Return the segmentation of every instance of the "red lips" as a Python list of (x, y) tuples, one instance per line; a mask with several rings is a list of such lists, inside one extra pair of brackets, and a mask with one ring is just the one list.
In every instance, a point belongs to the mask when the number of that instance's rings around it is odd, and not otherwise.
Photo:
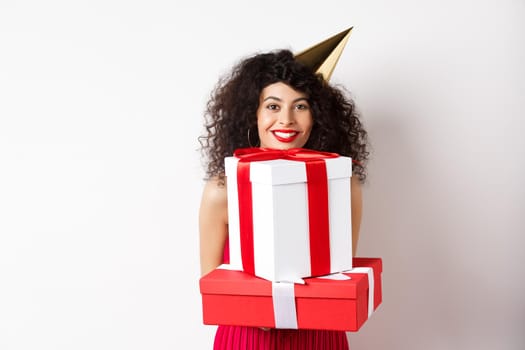
[(274, 136), (278, 141), (287, 143), (292, 142), (298, 137), (300, 133), (298, 131), (287, 129), (279, 129), (277, 130), (271, 130), (271, 131)]

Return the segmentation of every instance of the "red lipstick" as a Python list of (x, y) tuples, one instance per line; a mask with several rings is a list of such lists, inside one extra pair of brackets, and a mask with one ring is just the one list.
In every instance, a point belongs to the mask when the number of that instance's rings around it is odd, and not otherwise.
[(288, 143), (292, 142), (298, 137), (300, 133), (298, 131), (287, 129), (279, 129), (277, 130), (271, 130), (272, 133), (277, 140), (281, 142)]

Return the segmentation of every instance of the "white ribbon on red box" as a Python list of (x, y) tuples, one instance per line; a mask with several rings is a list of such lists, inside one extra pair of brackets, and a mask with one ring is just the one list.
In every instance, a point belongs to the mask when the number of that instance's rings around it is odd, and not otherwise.
[(272, 282), (272, 295), (274, 314), (274, 318), (275, 328), (286, 329), (298, 329), (296, 306), (294, 290), (294, 283), (290, 282)]

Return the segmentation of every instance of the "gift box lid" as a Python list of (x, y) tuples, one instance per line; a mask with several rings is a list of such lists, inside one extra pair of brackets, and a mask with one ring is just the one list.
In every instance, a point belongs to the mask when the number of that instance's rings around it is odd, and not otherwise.
[[(272, 282), (249, 274), (241, 271), (222, 269), (215, 269), (200, 279), (200, 290), (202, 294), (244, 295), (255, 296), (271, 296), (272, 292)], [(368, 289), (368, 279), (366, 274), (362, 273), (354, 273), (350, 270), (344, 274), (351, 277), (349, 280), (338, 280), (323, 278), (311, 278), (305, 279), (305, 285), (295, 284), (295, 296), (298, 298), (312, 298), (313, 295), (317, 298), (339, 298), (354, 299), (359, 295), (361, 291)], [(380, 258), (353, 258), (353, 267), (372, 267), (374, 271), (374, 275), (378, 278), (382, 271), (382, 262)]]
[[(280, 159), (273, 160), (255, 161), (250, 163), (250, 181), (255, 183), (277, 185), (295, 183), (306, 182), (306, 171), (304, 162)], [(336, 158), (330, 158), (324, 159), (326, 166), (328, 179), (347, 178), (352, 176), (352, 159), (348, 157), (340, 156)], [(236, 170), (238, 158), (234, 157), (225, 157), (225, 170), (227, 176)]]

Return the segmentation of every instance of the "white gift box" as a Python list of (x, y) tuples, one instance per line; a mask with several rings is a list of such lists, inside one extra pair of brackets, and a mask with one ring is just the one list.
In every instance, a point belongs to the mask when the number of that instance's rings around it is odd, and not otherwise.
[[(310, 250), (309, 211), (306, 166), (304, 162), (280, 159), (275, 160), (255, 161), (250, 163), (250, 177), (252, 196), (253, 230), (253, 247), (254, 275), (272, 281), (295, 281), (312, 276)], [(323, 159), (326, 165), (328, 188), (329, 236), (329, 254), (330, 266), (327, 274), (352, 269), (351, 191), (352, 160), (348, 157), (340, 157)], [(239, 205), (237, 177), (237, 166), (239, 161), (238, 157), (225, 157), (225, 168), (227, 183), (230, 263), (234, 269), (243, 270), (241, 248), (241, 236), (239, 218)]]

